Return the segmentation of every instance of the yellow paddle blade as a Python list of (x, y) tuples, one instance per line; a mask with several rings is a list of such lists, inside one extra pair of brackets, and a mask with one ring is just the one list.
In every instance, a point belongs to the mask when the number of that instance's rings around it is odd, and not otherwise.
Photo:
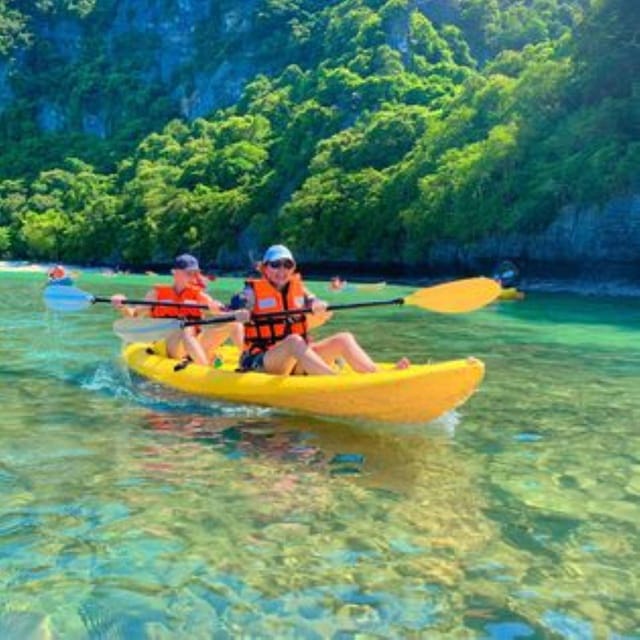
[(404, 298), (405, 303), (440, 313), (460, 313), (469, 312), (480, 308), (495, 300), (501, 291), (500, 285), (492, 279), (481, 277), (472, 278), (454, 281), (418, 290)]

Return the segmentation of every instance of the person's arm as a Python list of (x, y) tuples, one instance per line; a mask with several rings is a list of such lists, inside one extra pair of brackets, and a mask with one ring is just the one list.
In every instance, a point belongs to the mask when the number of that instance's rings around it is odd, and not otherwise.
[(210, 296), (202, 292), (200, 301), (208, 306), (208, 310), (215, 315), (218, 315), (224, 311), (224, 305), (219, 301), (214, 299)]
[[(131, 306), (126, 304), (127, 298), (124, 294), (114, 294), (111, 298), (112, 305), (126, 317), (132, 318), (150, 315), (149, 314), (149, 307)], [(156, 301), (155, 291), (151, 290), (146, 294), (144, 299), (150, 301)]]
[(210, 311), (212, 311), (214, 315), (220, 315), (232, 311), (234, 312), (235, 320), (238, 322), (245, 323), (250, 320), (250, 312), (246, 309), (242, 307), (225, 306), (222, 302), (214, 299), (207, 295), (208, 300), (207, 302)]
[(327, 310), (328, 304), (326, 301), (320, 299), (308, 289), (305, 287), (304, 291), (305, 297), (305, 305), (311, 308), (314, 314), (317, 313), (322, 313)]

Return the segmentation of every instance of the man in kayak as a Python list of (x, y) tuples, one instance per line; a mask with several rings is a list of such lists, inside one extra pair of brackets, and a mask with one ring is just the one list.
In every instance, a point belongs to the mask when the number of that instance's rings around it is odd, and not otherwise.
[[(245, 327), (244, 346), (239, 367), (246, 371), (261, 371), (272, 374), (286, 375), (291, 374), (333, 375), (337, 372), (331, 367), (338, 358), (344, 359), (354, 371), (365, 373), (377, 372), (377, 366), (349, 332), (338, 333), (317, 342), (310, 343), (307, 334), (308, 328), (306, 314), (272, 317), (273, 313), (311, 307), (314, 314), (327, 312), (327, 303), (315, 297), (304, 285), (300, 276), (296, 271), (296, 263), (289, 249), (282, 245), (272, 245), (265, 253), (260, 266), (261, 278), (247, 280), (245, 289), (237, 299), (244, 308), (251, 310), (251, 322)], [(403, 357), (396, 365), (399, 370), (409, 367), (409, 361)]]
[(512, 288), (518, 286), (520, 273), (518, 267), (511, 261), (505, 260), (498, 265), (494, 271), (493, 279), (497, 282), (504, 288)]
[[(126, 296), (116, 293), (111, 299), (113, 305), (128, 317), (138, 317), (146, 315), (156, 318), (176, 318), (192, 320), (203, 319), (203, 309), (193, 308), (192, 305), (204, 305), (214, 314), (219, 314), (225, 310), (222, 303), (211, 298), (204, 290), (204, 282), (197, 259), (189, 254), (182, 254), (175, 259), (172, 271), (173, 283), (169, 285), (156, 285), (146, 294), (145, 299), (151, 301), (158, 301), (158, 306), (146, 307), (126, 306)], [(170, 334), (166, 340), (167, 354), (170, 358), (181, 359), (187, 356), (195, 363), (207, 365), (215, 358), (216, 349), (229, 337), (240, 350), (244, 346), (244, 328), (242, 323), (249, 319), (247, 310), (237, 310), (236, 321), (202, 328), (197, 326), (185, 327)], [(161, 306), (161, 302), (184, 303), (185, 307)]]
[(68, 285), (72, 285), (73, 281), (66, 270), (62, 265), (59, 264), (54, 266), (48, 271), (47, 275), (48, 279), (47, 281), (47, 285), (61, 284)]

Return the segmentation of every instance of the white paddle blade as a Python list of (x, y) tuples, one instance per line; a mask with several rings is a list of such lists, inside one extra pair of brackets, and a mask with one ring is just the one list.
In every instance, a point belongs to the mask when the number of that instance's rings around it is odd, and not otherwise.
[(45, 288), (44, 293), (44, 300), (47, 307), (53, 311), (66, 312), (70, 312), (83, 310), (89, 307), (93, 302), (93, 297), (89, 294), (73, 286), (68, 286), (50, 285)]
[(174, 331), (181, 329), (181, 321), (173, 319), (133, 318), (122, 318), (115, 321), (113, 325), (114, 332), (126, 343), (149, 343), (165, 339)]

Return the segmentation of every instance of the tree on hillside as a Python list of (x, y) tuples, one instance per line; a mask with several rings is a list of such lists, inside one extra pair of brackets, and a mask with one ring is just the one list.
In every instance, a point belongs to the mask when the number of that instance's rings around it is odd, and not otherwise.
[(18, 11), (9, 7), (7, 0), (0, 0), (0, 56), (6, 55), (15, 47), (28, 44), (30, 40), (30, 37), (26, 30), (26, 17)]
[(576, 30), (575, 39), (575, 56), (583, 98), (589, 102), (598, 101), (606, 97), (613, 98), (627, 98), (640, 92), (640, 3), (636, 0), (596, 0), (595, 9)]

